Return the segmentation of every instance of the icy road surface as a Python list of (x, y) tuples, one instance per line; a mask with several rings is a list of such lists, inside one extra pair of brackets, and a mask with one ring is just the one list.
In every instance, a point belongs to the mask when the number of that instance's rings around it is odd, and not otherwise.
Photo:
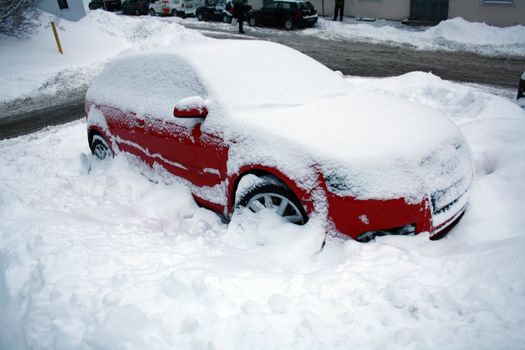
[(210, 211), (197, 207), (185, 187), (151, 182), (138, 172), (133, 160), (121, 155), (110, 161), (96, 161), (89, 153), (84, 122), (79, 121), (0, 143), (0, 349), (157, 349), (523, 349), (525, 345), (525, 216), (525, 112), (509, 100), (471, 86), (455, 84), (425, 73), (414, 73), (387, 79), (348, 78), (348, 82), (357, 89), (377, 90), (418, 102), (445, 112), (462, 128), (475, 153), (477, 173), (468, 210), (459, 225), (443, 240), (431, 242), (426, 235), (411, 237), (384, 237), (368, 244), (330, 239), (323, 251), (318, 252), (323, 235), (320, 222), (312, 221), (302, 227), (285, 224), (272, 215), (256, 217), (245, 213), (235, 217), (229, 227)]

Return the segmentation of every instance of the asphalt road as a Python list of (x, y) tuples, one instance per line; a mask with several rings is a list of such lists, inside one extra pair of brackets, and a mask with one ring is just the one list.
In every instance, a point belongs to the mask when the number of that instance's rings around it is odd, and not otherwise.
[[(458, 52), (421, 51), (405, 47), (388, 46), (363, 42), (328, 40), (277, 30), (264, 29), (266, 30), (249, 31), (245, 39), (262, 39), (282, 43), (298, 50), (314, 58), (334, 70), (338, 70), (347, 75), (380, 77), (400, 75), (412, 71), (420, 71), (431, 72), (445, 79), (459, 81), (495, 85), (506, 87), (517, 87), (518, 80), (525, 68), (525, 58), (487, 57), (470, 53)], [(8, 117), (0, 118), (0, 139), (8, 138), (30, 133), (51, 125), (57, 125), (83, 117), (83, 98), (86, 88), (82, 88), (70, 94), (70, 99), (59, 101), (55, 97), (32, 101), (26, 99), (13, 102), (0, 108), (0, 113), (8, 114)], [(220, 24), (216, 25), (191, 21), (183, 21), (185, 26), (202, 31), (204, 35), (221, 39), (243, 37), (236, 35), (234, 28)]]

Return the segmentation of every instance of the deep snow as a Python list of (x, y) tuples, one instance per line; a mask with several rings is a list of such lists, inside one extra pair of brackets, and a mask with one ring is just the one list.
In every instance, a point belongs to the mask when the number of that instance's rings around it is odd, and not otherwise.
[(313, 220), (303, 227), (289, 225), (267, 212), (258, 217), (246, 212), (237, 214), (228, 227), (211, 211), (196, 207), (186, 187), (178, 184), (167, 185), (150, 181), (138, 171), (133, 160), (121, 155), (110, 161), (96, 161), (88, 152), (83, 120), (14, 139), (0, 141), (0, 349), (269, 349), (284, 348), (315, 349), (382, 348), (395, 349), (522, 349), (525, 345), (525, 239), (523, 235), (525, 200), (525, 112), (511, 101), (478, 88), (444, 81), (430, 74), (417, 72), (386, 79), (347, 78), (353, 89), (381, 92), (425, 105), (449, 115), (464, 132), (474, 151), (477, 172), (469, 206), (463, 219), (444, 240), (431, 242), (426, 235), (411, 237), (383, 237), (366, 244), (330, 238), (322, 252), (318, 251), (323, 235), (321, 222)]

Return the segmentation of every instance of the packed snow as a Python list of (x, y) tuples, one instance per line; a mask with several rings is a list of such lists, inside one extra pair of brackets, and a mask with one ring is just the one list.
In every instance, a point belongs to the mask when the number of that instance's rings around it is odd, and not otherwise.
[(304, 30), (303, 34), (329, 39), (346, 39), (393, 45), (407, 45), (420, 50), (466, 51), (489, 56), (525, 56), (525, 26), (521, 25), (502, 28), (488, 25), (484, 23), (470, 22), (460, 17), (444, 20), (434, 27), (409, 27), (393, 21), (379, 20), (375, 22), (361, 22), (347, 18), (343, 23), (334, 21), (320, 20), (316, 27)]
[[(442, 21), (437, 25), (432, 27), (424, 26), (410, 26), (404, 25), (400, 22), (380, 19), (373, 22), (365, 22), (352, 18), (345, 17), (343, 22), (320, 18), (314, 27), (301, 30), (296, 30), (290, 33), (280, 29), (273, 29), (262, 27), (252, 27), (246, 26), (245, 30), (248, 35), (253, 35), (259, 32), (280, 35), (291, 35), (295, 34), (318, 37), (330, 40), (353, 41), (360, 41), (399, 46), (407, 46), (414, 49), (421, 50), (462, 51), (491, 56), (525, 56), (525, 26), (519, 25), (504, 28), (488, 25), (484, 23), (470, 22), (458, 17)], [(214, 22), (197, 22), (193, 20), (193, 27), (206, 29), (217, 28), (234, 32), (238, 29), (233, 25)], [(184, 20), (191, 23), (192, 20)]]
[(54, 93), (81, 87), (87, 87), (108, 61), (123, 51), (141, 51), (161, 46), (175, 46), (182, 43), (206, 40), (206, 38), (196, 31), (187, 29), (175, 22), (165, 21), (156, 17), (140, 17), (122, 16), (104, 11), (88, 11), (88, 15), (76, 23), (61, 19), (58, 23), (59, 35), (64, 52), (64, 56), (58, 53), (50, 25), (50, 20), (58, 20), (45, 12), (40, 15), (40, 25), (35, 35), (28, 39), (22, 40), (0, 35), (0, 74), (2, 81), (0, 88), (0, 102), (5, 102), (13, 99), (40, 94), (54, 95)]
[(382, 237), (366, 244), (329, 237), (323, 250), (319, 250), (324, 237), (323, 223), (316, 219), (303, 226), (293, 226), (267, 211), (258, 216), (246, 211), (237, 213), (228, 226), (213, 212), (197, 207), (185, 185), (149, 181), (152, 170), (138, 169), (135, 161), (121, 154), (109, 161), (98, 161), (88, 153), (84, 120), (0, 142), (0, 349), (268, 349), (283, 348), (316, 349), (380, 348), (397, 349), (522, 349), (525, 345), (525, 239), (523, 235), (525, 200), (525, 112), (512, 101), (480, 88), (448, 82), (430, 74), (417, 72), (386, 79), (347, 78), (348, 84), (357, 91), (381, 93), (416, 102), (448, 115), (466, 136), (474, 152), (477, 173), (466, 215), (444, 240), (430, 242), (425, 234), (413, 237)]

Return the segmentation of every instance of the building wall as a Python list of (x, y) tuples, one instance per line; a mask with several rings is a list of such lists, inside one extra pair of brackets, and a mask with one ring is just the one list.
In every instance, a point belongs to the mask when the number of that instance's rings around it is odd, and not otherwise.
[(345, 15), (349, 16), (379, 18), (395, 20), (402, 20), (409, 17), (410, 4), (410, 0), (345, 0)]
[(57, 0), (40, 0), (36, 6), (37, 8), (50, 13), (59, 17), (72, 21), (77, 21), (86, 15), (86, 12), (84, 2), (80, 0), (67, 0), (68, 9), (60, 10)]
[(449, 5), (449, 18), (460, 17), (472, 22), (484, 22), (491, 25), (500, 26), (510, 26), (518, 24), (525, 25), (525, 0), (513, 0), (513, 4), (508, 5), (498, 4), (484, 4), (484, 0), (450, 0)]

